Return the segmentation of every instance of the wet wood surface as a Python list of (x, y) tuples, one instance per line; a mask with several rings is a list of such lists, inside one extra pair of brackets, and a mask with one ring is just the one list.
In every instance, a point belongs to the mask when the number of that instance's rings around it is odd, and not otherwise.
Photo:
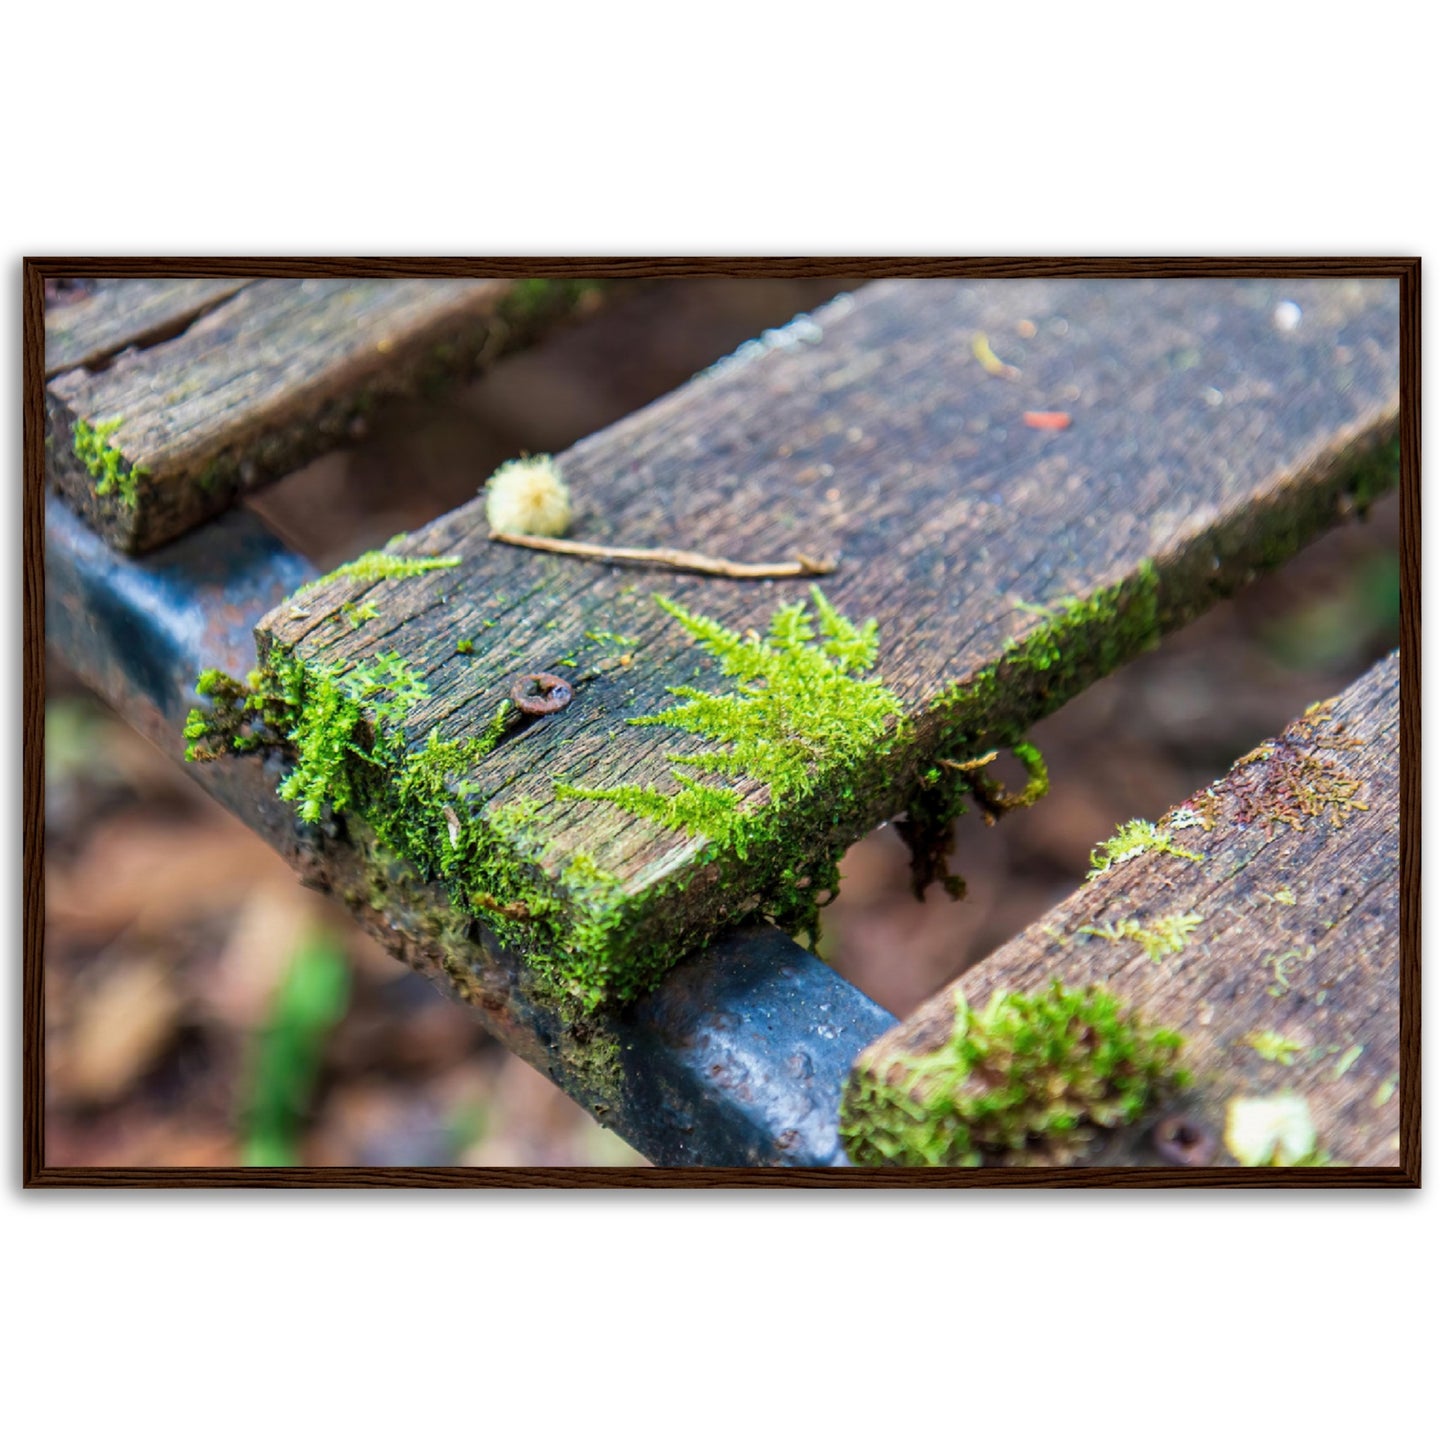
[[(124, 551), (148, 551), (229, 506), (239, 493), (267, 483), (359, 434), (378, 399), (472, 373), (483, 359), (526, 338), (548, 315), (545, 305), (523, 316), (506, 310), (516, 283), (502, 280), (280, 280), (238, 281), (115, 281), (88, 297), (52, 307), (47, 326), (47, 467), (49, 479), (92, 526)], [(133, 507), (118, 493), (102, 496), (72, 447), (73, 429), (80, 421), (92, 427), (119, 421), (105, 439), (136, 484)]]
[[(668, 397), (575, 446), (560, 459), (574, 494), (574, 540), (699, 550), (745, 562), (833, 553), (840, 563), (822, 590), (847, 617), (879, 619), (878, 674), (901, 700), (916, 734), (910, 754), (858, 764), (859, 791), (875, 790), (866, 815), (841, 813), (828, 842), (841, 846), (898, 808), (950, 724), (949, 692), (1003, 662), (995, 701), (979, 732), (1017, 730), (1359, 507), (1388, 480), (1361, 474), (1398, 431), (1398, 285), (1386, 281), (879, 281), (751, 345)], [(526, 551), (490, 542), (480, 498), (410, 536), (402, 553), (459, 558), (456, 568), (398, 581), (336, 580), (266, 618), (258, 634), (320, 667), (396, 652), (425, 676), (430, 695), (406, 716), (408, 738), (477, 736), (522, 673), (564, 673), (575, 685), (568, 709), (511, 735), (474, 769), (471, 807), (532, 804), (553, 880), (584, 850), (635, 893), (659, 899), (659, 928), (712, 927), (741, 917), (760, 878), (735, 874), (727, 890), (701, 861), (707, 841), (639, 819), (608, 803), (559, 800), (553, 785), (673, 787), (674, 760), (715, 744), (668, 728), (628, 728), (628, 720), (672, 706), (678, 684), (722, 692), (729, 685), (654, 601), (653, 592), (741, 631), (765, 632), (775, 608), (808, 597), (807, 581), (742, 582), (664, 573)], [(1009, 668), (1009, 649), (1072, 599), (1104, 597), (1119, 588), (1120, 619), (1102, 601), (1089, 617), (1068, 668)], [(743, 807), (766, 808), (766, 787), (741, 784)]]
[[(1397, 653), (1379, 663), (1340, 698), (1324, 704), (1236, 764), (1226, 777), (1159, 822), (1179, 849), (1199, 855), (1198, 860), (1150, 851), (1112, 866), (865, 1050), (855, 1068), (880, 1080), (904, 1057), (936, 1049), (952, 1030), (958, 994), (979, 1009), (998, 991), (1034, 993), (1060, 978), (1069, 988), (1097, 984), (1120, 997), (1152, 1025), (1177, 1030), (1186, 1040), (1182, 1061), (1195, 1077), (1191, 1088), (1097, 1146), (1080, 1163), (1158, 1165), (1173, 1162), (1153, 1143), (1153, 1130), (1164, 1118), (1186, 1118), (1213, 1143), (1195, 1163), (1238, 1164), (1225, 1145), (1229, 1101), (1296, 1094), (1305, 1100), (1330, 1164), (1391, 1166), (1400, 1163), (1400, 667)], [(1137, 940), (1124, 935), (1131, 919), (1146, 927), (1168, 918), (1197, 919), (1178, 950), (1152, 959)]]

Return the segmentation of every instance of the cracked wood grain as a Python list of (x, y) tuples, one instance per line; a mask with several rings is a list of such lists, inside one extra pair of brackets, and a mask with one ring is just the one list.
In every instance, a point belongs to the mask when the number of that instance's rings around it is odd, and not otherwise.
[(98, 369), (129, 348), (141, 348), (179, 333), (199, 317), (251, 283), (244, 279), (177, 279), (172, 280), (104, 279), (86, 283), (87, 289), (79, 298), (48, 304), (45, 319), (45, 375), (47, 379), (77, 368)]

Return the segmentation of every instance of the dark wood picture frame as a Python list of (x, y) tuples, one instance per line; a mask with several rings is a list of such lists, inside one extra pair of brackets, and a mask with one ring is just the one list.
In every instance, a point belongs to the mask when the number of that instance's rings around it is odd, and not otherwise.
[[(580, 1187), (743, 1187), (747, 1188), (1048, 1187), (1411, 1187), (1421, 1183), (1421, 566), (1421, 264), (1419, 258), (858, 258), (484, 258), (66, 258), (27, 258), (23, 270), (23, 587), (23, 1074), (22, 1179), (27, 1187)], [(44, 926), (45, 466), (44, 297), (46, 280), (61, 277), (176, 277), (566, 277), (625, 278), (691, 276), (765, 277), (1178, 278), (1394, 277), (1400, 286), (1401, 593), (1400, 1164), (1394, 1168), (1030, 1168), (1024, 1169), (438, 1168), (56, 1168), (44, 1163)]]

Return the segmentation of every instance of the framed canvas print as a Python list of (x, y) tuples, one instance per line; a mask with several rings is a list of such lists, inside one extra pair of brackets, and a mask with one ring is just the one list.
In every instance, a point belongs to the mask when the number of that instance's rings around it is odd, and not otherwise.
[(145, 260), (54, 258), (25, 263), (26, 743), (25, 1176), (29, 1185), (526, 1184), (661, 1186), (1417, 1185), (1419, 1181), (1419, 766), (1420, 263), (1416, 260)]

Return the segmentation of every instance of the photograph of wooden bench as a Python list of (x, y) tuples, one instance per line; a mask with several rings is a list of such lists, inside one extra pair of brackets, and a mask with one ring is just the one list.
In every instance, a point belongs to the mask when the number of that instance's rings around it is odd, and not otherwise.
[[(334, 445), (380, 396), (443, 384), (568, 318), (587, 292), (579, 283), (484, 279), (101, 279), (45, 317), (45, 643), (208, 790), (396, 954), (453, 993), (489, 1031), (659, 1165), (1398, 1166), (1401, 1148), (1401, 659), (1390, 657), (1240, 760), (1215, 786), (1102, 842), (1093, 877), (1047, 916), (900, 1023), (805, 947), (846, 847), (877, 824), (904, 816), (917, 888), (958, 888), (947, 854), (958, 812), (1025, 806), (1047, 785), (1030, 726), (1401, 482), (1401, 282), (1381, 277), (894, 277), (853, 288), (554, 458), (572, 503), (565, 539), (604, 554), (582, 557), (496, 539), (483, 495), (323, 577), (234, 500)], [(606, 556), (623, 548), (701, 554), (778, 576), (725, 575)], [(995, 778), (1011, 752), (1029, 781), (1012, 795)]]

